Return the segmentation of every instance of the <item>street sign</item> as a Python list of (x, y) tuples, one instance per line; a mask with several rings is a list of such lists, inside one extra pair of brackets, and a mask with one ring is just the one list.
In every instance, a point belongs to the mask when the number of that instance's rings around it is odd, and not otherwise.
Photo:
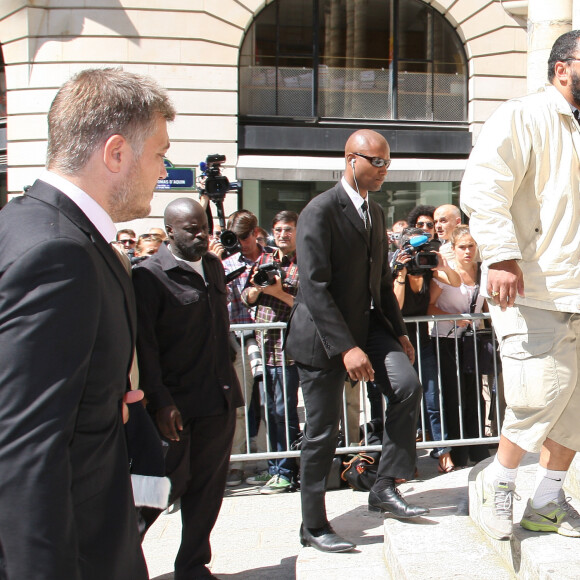
[(168, 159), (164, 159), (164, 163), (168, 174), (166, 178), (158, 180), (156, 188), (156, 191), (194, 191), (197, 189), (195, 185), (195, 169), (183, 167), (176, 168)]

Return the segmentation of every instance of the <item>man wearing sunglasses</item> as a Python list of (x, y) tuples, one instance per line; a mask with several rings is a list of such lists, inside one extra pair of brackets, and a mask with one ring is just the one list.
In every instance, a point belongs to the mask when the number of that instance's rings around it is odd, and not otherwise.
[(369, 495), (369, 509), (404, 518), (419, 516), (427, 512), (425, 508), (409, 505), (396, 488), (395, 479), (412, 479), (415, 471), (416, 427), (421, 399), (421, 385), (413, 368), (414, 352), (393, 289), (393, 281), (388, 262), (388, 248), (384, 215), (380, 206), (369, 198), (368, 192), (380, 190), (391, 162), (389, 145), (383, 136), (372, 130), (360, 130), (351, 135), (345, 146), (346, 168), (342, 180), (331, 189), (314, 198), (302, 212), (298, 221), (297, 240), (301, 284), (289, 325), (286, 353), (297, 362), (307, 417), (301, 449), (301, 497), (303, 522), (300, 532), (301, 544), (327, 552), (345, 552), (356, 548), (353, 543), (336, 534), (328, 521), (325, 508), (325, 487), (336, 445), (346, 375), (353, 381), (376, 381), (388, 400), (381, 458), (376, 481)]

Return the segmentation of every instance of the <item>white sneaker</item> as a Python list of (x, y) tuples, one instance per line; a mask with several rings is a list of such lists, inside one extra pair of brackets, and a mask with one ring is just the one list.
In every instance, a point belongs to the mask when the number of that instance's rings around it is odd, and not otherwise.
[(492, 538), (499, 540), (511, 539), (513, 532), (513, 498), (520, 499), (515, 492), (515, 483), (511, 482), (505, 482), (498, 480), (491, 482), (486, 481), (485, 475), (485, 470), (481, 470), (476, 478), (476, 490), (480, 507), (480, 524), (484, 531)]

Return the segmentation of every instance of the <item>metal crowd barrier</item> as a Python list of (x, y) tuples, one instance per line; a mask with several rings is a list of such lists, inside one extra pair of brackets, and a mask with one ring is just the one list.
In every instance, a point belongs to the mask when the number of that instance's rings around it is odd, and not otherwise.
[[(501, 372), (494, 363), (494, 374), (488, 376), (488, 387), (495, 390), (495, 395), (492, 399), (496, 427), (492, 435), (486, 436), (484, 431), (485, 417), (485, 410), (481, 404), (480, 394), (483, 386), (482, 376), (475, 372), (477, 396), (478, 438), (468, 438), (464, 436), (465, 428), (463, 424), (463, 402), (461, 396), (460, 381), (461, 371), (459, 357), (459, 342), (462, 338), (454, 331), (455, 343), (455, 368), (459, 405), (460, 437), (455, 439), (426, 440), (428, 420), (425, 411), (425, 405), (422, 403), (420, 424), (423, 435), (421, 440), (417, 441), (417, 449), (431, 449), (437, 447), (449, 447), (467, 445), (490, 445), (499, 443), (501, 420)], [(232, 454), (231, 461), (252, 461), (293, 457), (299, 457), (300, 450), (292, 451), (289, 444), (287, 451), (272, 451), (268, 438), (268, 412), (263, 412), (261, 420), (265, 422), (266, 442), (266, 451), (250, 452), (249, 397), (246, 397), (245, 409), (246, 453)], [(367, 426), (370, 420), (370, 413), (366, 385), (361, 382), (359, 386), (359, 399), (362, 403), (359, 422), (364, 432), (364, 437), (360, 441), (350, 441), (346, 435), (344, 446), (337, 447), (336, 454), (358, 453), (362, 451), (380, 451), (381, 445), (369, 445), (369, 433)], [(271, 329), (279, 329), (284, 333), (286, 329), (286, 323), (231, 324), (230, 330), (235, 332), (240, 343), (240, 352), (244, 369), (250, 364), (250, 359), (255, 359), (256, 347), (248, 355), (248, 339), (244, 332), (253, 331), (257, 333), (264, 333)], [(406, 317), (405, 322), (426, 322), (436, 328), (439, 323), (445, 321), (452, 321), (456, 331), (458, 321), (490, 320), (489, 314), (471, 314)], [(438, 372), (438, 385), (442, 385), (439, 338), (431, 337), (435, 344)], [(343, 415), (341, 428), (344, 434), (348, 434), (347, 402), (346, 391), (343, 397)], [(439, 403), (441, 411), (441, 431), (445, 433), (444, 400), (443, 389), (439, 388)], [(247, 373), (243, 372), (243, 393), (252, 394), (253, 385), (247, 384)], [(416, 354), (420, 380), (422, 375), (421, 352), (418, 348)], [(265, 406), (267, 402), (264, 385), (261, 385), (261, 404)], [(285, 403), (286, 427), (286, 438), (289, 439), (288, 424), (288, 410)], [(474, 349), (477, 349), (477, 337), (478, 331), (473, 324), (474, 334)], [(286, 378), (283, 372), (284, 401), (286, 402)], [(262, 360), (266, 359), (262, 340), (261, 356)], [(419, 344), (419, 325), (417, 325), (417, 344)], [(492, 333), (494, 347), (498, 346)], [(262, 376), (264, 381), (268, 379), (264, 372)], [(307, 418), (301, 417), (300, 424)]]

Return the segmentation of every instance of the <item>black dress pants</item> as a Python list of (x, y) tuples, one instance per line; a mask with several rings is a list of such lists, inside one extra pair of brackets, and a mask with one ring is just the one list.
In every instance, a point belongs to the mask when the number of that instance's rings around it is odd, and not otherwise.
[[(188, 580), (209, 574), (206, 567), (211, 558), (210, 535), (220, 511), (229, 465), (229, 460), (235, 425), (235, 408), (223, 414), (214, 416), (189, 419), (180, 433), (180, 441), (170, 443), (166, 458), (166, 474), (171, 481), (170, 505), (178, 499), (181, 500), (182, 534), (181, 543), (175, 562), (175, 580)], [(160, 513), (158, 511), (154, 518), (147, 518), (149, 527)]]
[[(411, 479), (415, 471), (416, 427), (422, 393), (421, 386), (415, 371), (397, 339), (390, 334), (380, 323), (371, 318), (366, 350), (375, 371), (375, 380), (387, 399), (386, 417), (381, 460), (379, 464), (377, 482), (374, 487), (377, 491), (383, 488), (387, 477)], [(321, 369), (297, 363), (306, 412), (306, 422), (301, 450), (300, 471), (302, 512), (304, 527), (315, 528), (324, 526), (327, 521), (325, 505), (326, 482), (336, 447), (342, 404), (342, 395), (346, 373), (344, 368)]]

